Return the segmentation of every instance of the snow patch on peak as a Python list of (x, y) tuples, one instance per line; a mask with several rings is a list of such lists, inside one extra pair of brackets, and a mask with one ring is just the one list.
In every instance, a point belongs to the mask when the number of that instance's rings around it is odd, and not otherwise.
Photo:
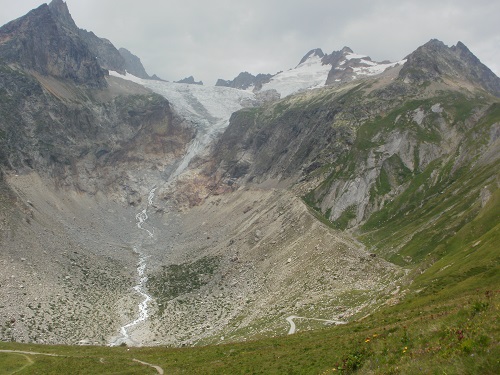
[(356, 75), (367, 76), (375, 75), (383, 73), (386, 69), (394, 67), (399, 65), (403, 65), (407, 60), (402, 60), (397, 62), (391, 63), (378, 63), (366, 60), (362, 60), (368, 66), (353, 67), (353, 71)]
[(300, 65), (308, 60), (308, 59), (316, 57), (323, 58), (325, 55), (321, 49), (319, 48), (309, 51), (303, 58), (302, 58), (298, 65)]
[(269, 90), (274, 89), (283, 97), (305, 90), (318, 87), (324, 86), (325, 83), (332, 66), (328, 64), (323, 64), (322, 58), (316, 54), (308, 56), (306, 60), (301, 63), (295, 68), (278, 74), (272, 78), (270, 82), (263, 85), (262, 90)]
[(345, 55), (345, 57), (347, 60), (358, 59), (365, 59), (369, 57), (367, 55), (363, 55), (357, 54), (350, 52)]

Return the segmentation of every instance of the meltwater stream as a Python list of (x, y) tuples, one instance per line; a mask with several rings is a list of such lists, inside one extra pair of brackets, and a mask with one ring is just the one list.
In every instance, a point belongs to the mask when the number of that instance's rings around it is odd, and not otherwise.
[[(148, 305), (152, 298), (147, 292), (146, 285), (148, 279), (145, 273), (147, 256), (140, 250), (140, 245), (133, 247), (134, 252), (138, 254), (139, 260), (137, 266), (138, 282), (139, 283), (132, 288), (141, 296), (142, 300), (138, 305), (139, 315), (134, 321), (128, 323), (120, 328), (120, 335), (116, 337), (110, 342), (109, 346), (118, 346), (122, 344), (134, 345), (138, 345), (140, 344), (133, 340), (129, 332), (131, 328), (146, 320), (149, 316), (148, 309)], [(155, 185), (150, 191), (146, 208), (136, 215), (136, 223), (138, 228), (144, 231), (146, 231), (149, 237), (154, 237), (154, 231), (143, 227), (143, 224), (148, 220), (147, 210), (153, 203), (154, 195), (157, 188)]]

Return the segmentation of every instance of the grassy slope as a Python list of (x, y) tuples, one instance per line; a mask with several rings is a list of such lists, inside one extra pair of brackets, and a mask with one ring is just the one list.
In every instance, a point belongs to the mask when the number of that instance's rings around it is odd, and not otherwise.
[(27, 365), (26, 357), (20, 355), (0, 353), (0, 368), (8, 374), (20, 369), (16, 374), (154, 374), (155, 370), (132, 361), (133, 358), (161, 366), (167, 374), (187, 373), (192, 374), (224, 373), (229, 374), (320, 374), (349, 373), (358, 369), (363, 373), (389, 374), (445, 373), (452, 374), (498, 374), (500, 353), (498, 346), (498, 313), (500, 298), (499, 292), (483, 289), (472, 291), (450, 299), (448, 293), (407, 300), (356, 323), (317, 331), (304, 332), (288, 337), (269, 339), (246, 343), (186, 349), (149, 348), (55, 347), (1, 343), (0, 350), (5, 348), (58, 354), (63, 357), (48, 357), (36, 355), (28, 355), (35, 363)]

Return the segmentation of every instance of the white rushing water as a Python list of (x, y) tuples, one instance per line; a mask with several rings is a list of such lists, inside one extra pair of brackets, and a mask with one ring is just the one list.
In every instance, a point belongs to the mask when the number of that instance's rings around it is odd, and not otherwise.
[[(134, 291), (141, 296), (141, 301), (138, 305), (138, 317), (120, 328), (120, 335), (110, 342), (110, 346), (118, 346), (124, 343), (128, 345), (141, 345), (131, 337), (130, 329), (136, 326), (140, 323), (146, 321), (149, 316), (148, 306), (152, 298), (147, 292), (146, 285), (148, 279), (145, 273), (147, 256), (140, 250), (140, 246), (134, 246), (133, 251), (137, 253), (139, 258), (137, 266), (138, 284), (133, 287)], [(157, 188), (155, 185), (150, 191), (148, 197), (147, 207), (136, 215), (136, 221), (138, 228), (147, 232), (149, 237), (154, 237), (154, 229), (150, 230), (142, 226), (148, 220), (147, 210), (153, 203), (154, 195)]]

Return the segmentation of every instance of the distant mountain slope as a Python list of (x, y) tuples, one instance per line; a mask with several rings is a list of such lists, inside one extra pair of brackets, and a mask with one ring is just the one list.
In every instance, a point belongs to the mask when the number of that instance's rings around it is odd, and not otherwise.
[[(140, 58), (136, 56), (126, 49), (124, 48), (120, 48), (119, 51), (120, 54), (123, 58), (125, 62), (125, 66), (124, 67), (127, 72), (131, 74), (140, 78), (147, 79), (151, 78), (147, 73), (141, 62)], [(119, 72), (123, 74), (124, 72), (120, 70), (116, 69), (109, 69)]]

